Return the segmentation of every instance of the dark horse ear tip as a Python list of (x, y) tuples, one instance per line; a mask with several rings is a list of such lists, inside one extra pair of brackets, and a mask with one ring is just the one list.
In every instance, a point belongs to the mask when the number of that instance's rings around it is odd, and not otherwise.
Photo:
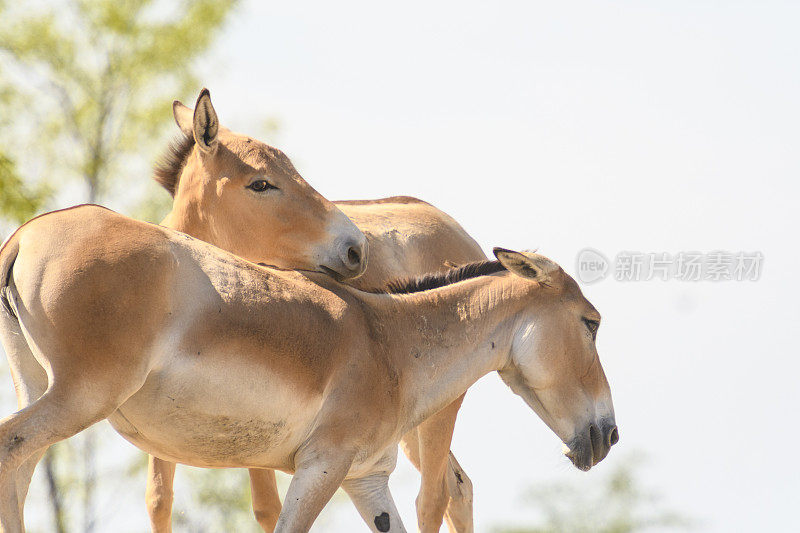
[(183, 104), (183, 102), (179, 100), (174, 100), (172, 104), (172, 109), (174, 114), (175, 113), (181, 109), (186, 108), (185, 104)]
[(200, 92), (197, 100), (198, 102), (205, 97), (206, 98), (210, 99), (210, 92), (208, 88), (204, 87)]
[(506, 248), (500, 247), (494, 247), (493, 249), (493, 253), (496, 257), (499, 253), (515, 253), (514, 251)]

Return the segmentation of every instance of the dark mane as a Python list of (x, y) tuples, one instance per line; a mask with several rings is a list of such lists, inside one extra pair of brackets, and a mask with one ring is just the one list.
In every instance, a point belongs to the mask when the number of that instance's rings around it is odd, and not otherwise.
[(416, 278), (395, 280), (389, 282), (382, 288), (370, 292), (396, 294), (407, 294), (425, 291), (456, 283), (465, 280), (507, 270), (499, 261), (489, 261), (485, 260), (471, 263), (442, 272), (430, 273)]
[(154, 168), (153, 175), (154, 179), (174, 197), (182, 171), (195, 143), (194, 138), (181, 133), (171, 141), (168, 147), (156, 164)]

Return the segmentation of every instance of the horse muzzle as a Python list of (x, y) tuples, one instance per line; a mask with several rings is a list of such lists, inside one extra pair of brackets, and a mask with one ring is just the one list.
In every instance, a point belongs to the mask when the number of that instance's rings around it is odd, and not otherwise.
[(319, 265), (319, 270), (331, 276), (340, 281), (356, 278), (366, 271), (367, 262), (368, 246), (366, 238), (362, 235), (360, 239), (352, 238), (344, 240), (337, 246), (338, 252), (336, 256), (331, 258), (323, 264)]
[(565, 455), (569, 458), (575, 467), (583, 471), (587, 471), (604, 459), (608, 454), (612, 446), (619, 441), (619, 431), (613, 419), (606, 419), (596, 423), (589, 423), (585, 429), (570, 441), (567, 445), (568, 450)]

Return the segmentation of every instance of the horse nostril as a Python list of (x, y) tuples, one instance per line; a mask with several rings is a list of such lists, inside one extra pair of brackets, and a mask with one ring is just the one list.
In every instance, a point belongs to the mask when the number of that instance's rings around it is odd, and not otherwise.
[(616, 426), (614, 426), (608, 434), (607, 441), (608, 446), (610, 447), (616, 444), (619, 440), (619, 435), (618, 430)]
[(361, 255), (359, 250), (354, 246), (350, 246), (347, 252), (347, 259), (350, 266), (356, 266), (360, 264), (361, 259)]

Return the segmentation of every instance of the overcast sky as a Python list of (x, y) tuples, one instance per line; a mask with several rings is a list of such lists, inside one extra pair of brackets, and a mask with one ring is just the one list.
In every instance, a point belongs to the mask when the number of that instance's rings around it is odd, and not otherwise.
[[(574, 274), (577, 252), (589, 246), (613, 259), (619, 252), (744, 251), (764, 254), (760, 281), (603, 281), (583, 288), (604, 317), (597, 345), (613, 391), (621, 439), (607, 460), (587, 475), (573, 470), (561, 455), (557, 437), (493, 374), (470, 389), (458, 422), (453, 449), (475, 486), (475, 519), (478, 532), (503, 523), (518, 523), (533, 515), (521, 506), (520, 493), (538, 483), (565, 480), (588, 487), (635, 451), (650, 458), (641, 480), (664, 495), (669, 504), (699, 520), (704, 531), (776, 531), (797, 528), (800, 469), (793, 455), (800, 435), (798, 420), (798, 219), (796, 203), (800, 133), (800, 5), (789, 2), (496, 2), (310, 3), (253, 1), (243, 6), (202, 67), (222, 124), (248, 134), (262, 131), (257, 117), (276, 116), (282, 125), (278, 138), (265, 140), (287, 151), (304, 177), (330, 199), (372, 198), (400, 194), (419, 196), (452, 215), (488, 250), (493, 246), (536, 248)], [(408, 530), (415, 530), (416, 479), (403, 460), (391, 483)], [(363, 527), (348, 503), (318, 530), (348, 532)]]
[[(254, 111), (277, 116), (284, 126), (275, 142), (291, 156), (304, 177), (329, 198), (342, 199), (408, 194), (428, 200), (457, 218), (487, 250), (496, 245), (538, 249), (574, 273), (577, 251), (590, 246), (613, 258), (618, 252), (759, 251), (765, 256), (758, 282), (605, 281), (585, 287), (585, 293), (605, 317), (597, 344), (612, 387), (622, 439), (605, 463), (589, 474), (573, 472), (559, 455), (558, 439), (492, 375), (468, 392), (452, 447), (474, 483), (477, 529), (525, 519), (519, 496), (526, 487), (555, 479), (589, 484), (630, 452), (642, 451), (650, 458), (642, 480), (711, 531), (785, 530), (799, 526), (795, 508), (800, 496), (800, 468), (792, 455), (798, 438), (798, 372), (797, 209), (796, 204), (800, 110), (800, 6), (786, 2), (643, 2), (514, 2), (404, 3), (395, 9), (373, 3), (317, 3), (305, 6), (253, 2), (242, 10), (216, 50), (206, 79), (223, 123), (247, 132)], [(402, 463), (395, 476), (395, 495), (409, 529), (414, 527), (415, 480)], [(324, 530), (350, 531), (357, 515), (340, 516)]]

